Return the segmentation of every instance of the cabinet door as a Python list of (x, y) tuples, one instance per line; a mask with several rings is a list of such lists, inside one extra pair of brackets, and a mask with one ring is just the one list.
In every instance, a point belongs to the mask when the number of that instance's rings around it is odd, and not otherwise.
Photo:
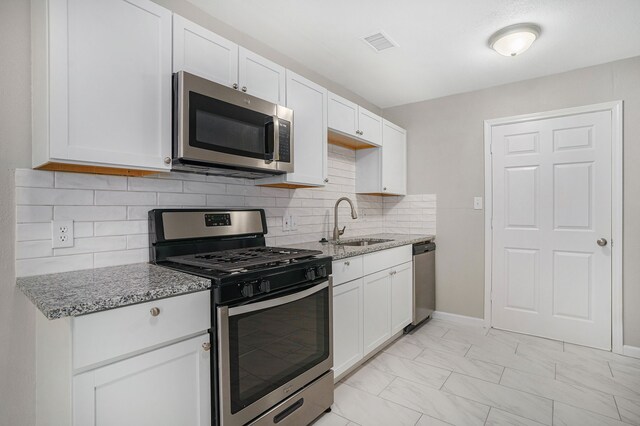
[(333, 93), (329, 92), (328, 109), (328, 127), (332, 129), (343, 133), (353, 137), (360, 137), (356, 132), (358, 123), (358, 106), (354, 103), (347, 100)]
[(231, 87), (238, 84), (238, 45), (174, 13), (173, 18), (173, 71), (177, 72), (182, 70), (209, 80)]
[(363, 279), (361, 278), (338, 286), (333, 289), (333, 327), (334, 345), (333, 349), (334, 357), (334, 375), (338, 377), (363, 358), (363, 342), (362, 333), (363, 321), (362, 314), (363, 292)]
[(406, 195), (407, 166), (406, 155), (406, 131), (403, 129), (385, 120), (383, 123), (382, 169), (382, 192), (387, 194)]
[(413, 297), (413, 289), (412, 262), (408, 262), (392, 268), (391, 293), (391, 333), (392, 335), (402, 330), (407, 325), (411, 323), (412, 319)]
[(380, 146), (382, 145), (382, 118), (375, 114), (359, 106), (358, 111), (358, 128), (361, 133), (359, 137), (375, 145)]
[(209, 426), (211, 421), (210, 372), (210, 352), (203, 349), (203, 343), (209, 343), (209, 334), (203, 335), (77, 375), (73, 379), (73, 401), (74, 425), (93, 426), (148, 425), (158, 426), (162, 425), (171, 426), (176, 425)]
[(364, 354), (366, 356), (391, 337), (390, 302), (390, 293), (391, 277), (390, 270), (386, 270), (364, 277), (363, 320)]
[(163, 159), (171, 157), (171, 112), (172, 86), (171, 82), (172, 16), (170, 11), (149, 0), (66, 0), (49, 3), (49, 33), (50, 157), (52, 161), (158, 170), (170, 169)]
[(285, 68), (254, 53), (240, 46), (239, 51), (239, 81), (240, 89), (249, 94), (279, 105), (285, 105), (285, 87), (286, 81)]

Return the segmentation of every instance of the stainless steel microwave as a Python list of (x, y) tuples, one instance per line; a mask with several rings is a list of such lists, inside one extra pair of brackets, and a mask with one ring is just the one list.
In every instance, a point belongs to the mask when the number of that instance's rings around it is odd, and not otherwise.
[(176, 170), (219, 175), (227, 175), (252, 178), (293, 172), (293, 110), (271, 103), (239, 91), (180, 70), (174, 75), (173, 138), (173, 147), (172, 170)]

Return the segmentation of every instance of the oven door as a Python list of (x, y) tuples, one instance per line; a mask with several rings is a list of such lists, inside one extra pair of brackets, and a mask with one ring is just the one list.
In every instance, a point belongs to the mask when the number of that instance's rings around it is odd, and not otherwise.
[(280, 170), (279, 162), (292, 163), (289, 151), (292, 131), (292, 111), (288, 109), (224, 86), (184, 72), (178, 72), (176, 76), (176, 97), (177, 139), (175, 155), (182, 161), (194, 162), (198, 164), (265, 171), (276, 173), (289, 170)]
[(219, 408), (220, 424), (227, 426), (244, 425), (331, 369), (333, 365), (332, 308), (332, 288), (330, 279), (314, 282), (310, 287), (262, 301), (234, 307), (217, 307), (218, 325)]

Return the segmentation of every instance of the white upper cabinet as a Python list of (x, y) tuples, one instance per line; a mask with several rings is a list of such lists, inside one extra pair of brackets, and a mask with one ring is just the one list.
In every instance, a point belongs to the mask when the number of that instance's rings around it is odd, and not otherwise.
[(164, 161), (171, 158), (171, 89), (172, 15), (170, 11), (149, 0), (33, 0), (32, 5), (33, 76), (33, 166), (57, 170), (63, 165), (74, 165), (77, 170), (100, 167), (157, 171), (167, 171), (171, 166)]
[(382, 147), (378, 148), (360, 149), (356, 151), (356, 193), (391, 195), (406, 195), (407, 167), (406, 140), (406, 131), (390, 122), (383, 119), (383, 128)]
[(406, 141), (406, 131), (384, 119), (383, 128), (382, 167), (382, 192), (391, 194), (406, 195), (407, 168)]
[(329, 112), (328, 126), (333, 130), (341, 133), (350, 137), (366, 141), (371, 145), (380, 146), (382, 139), (382, 118), (350, 101), (330, 92), (329, 95)]
[(173, 18), (173, 71), (177, 72), (182, 70), (229, 87), (238, 87), (238, 45), (174, 13)]
[(327, 181), (327, 90), (320, 86), (288, 70), (286, 70), (286, 106), (294, 111), (293, 139), (294, 143), (293, 155), (294, 163), (294, 172), (262, 179), (256, 181), (256, 185), (267, 185), (293, 187), (316, 186), (323, 186)]
[(239, 89), (249, 94), (279, 105), (285, 105), (286, 81), (285, 68), (250, 51), (240, 46), (238, 58), (239, 58)]

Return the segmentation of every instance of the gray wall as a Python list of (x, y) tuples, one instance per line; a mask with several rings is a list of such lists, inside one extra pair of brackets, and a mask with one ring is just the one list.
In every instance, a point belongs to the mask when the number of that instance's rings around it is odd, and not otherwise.
[(29, 425), (35, 423), (35, 309), (15, 287), (14, 261), (15, 213), (13, 169), (17, 167), (29, 167), (31, 163), (30, 128), (30, 15), (29, 2), (25, 0), (1, 0), (0, 5), (0, 99), (0, 425)]
[(409, 166), (408, 189), (410, 194), (433, 193), (437, 194), (437, 240), (438, 244), (437, 267), (437, 310), (475, 317), (483, 317), (484, 291), (484, 211), (473, 210), (472, 197), (484, 195), (484, 163), (483, 120), (617, 100), (624, 100), (624, 266), (624, 340), (626, 345), (640, 346), (640, 238), (640, 168), (636, 167), (640, 159), (640, 56), (629, 59), (555, 75), (387, 109), (383, 113), (385, 117), (408, 129), (408, 150)]

